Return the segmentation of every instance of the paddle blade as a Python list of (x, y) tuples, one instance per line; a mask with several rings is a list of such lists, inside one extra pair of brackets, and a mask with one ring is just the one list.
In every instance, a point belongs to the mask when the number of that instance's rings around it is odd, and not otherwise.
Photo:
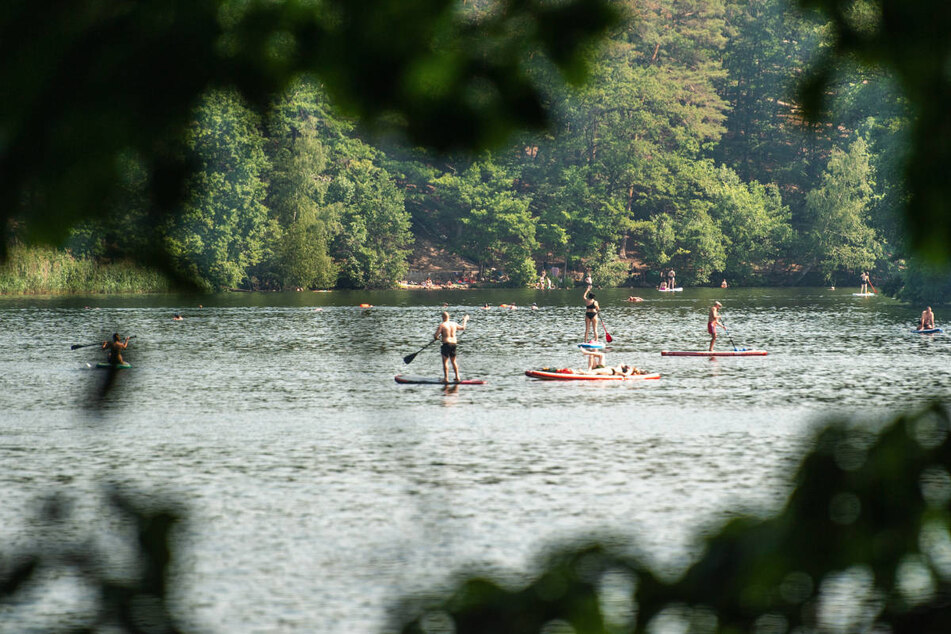
[(410, 364), (415, 358), (419, 353), (420, 352), (416, 352), (409, 355), (403, 357), (403, 360), (405, 364)]
[(605, 330), (604, 332), (605, 334), (605, 339), (607, 343), (611, 343), (613, 341), (613, 337), (610, 334), (610, 333)]

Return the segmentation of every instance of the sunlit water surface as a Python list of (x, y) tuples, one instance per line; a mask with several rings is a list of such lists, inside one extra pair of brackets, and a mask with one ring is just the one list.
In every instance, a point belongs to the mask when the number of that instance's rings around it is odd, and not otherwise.
[[(734, 512), (775, 513), (789, 494), (788, 481), (818, 420), (835, 413), (881, 418), (951, 393), (951, 338), (910, 333), (919, 310), (881, 297), (852, 297), (853, 289), (691, 289), (675, 295), (637, 289), (644, 302), (628, 304), (623, 290), (598, 293), (612, 341), (608, 359), (663, 373), (660, 381), (600, 384), (536, 382), (523, 375), (525, 368), (581, 365), (582, 292), (501, 291), (316, 293), (148, 297), (0, 298), (0, 553), (30, 543), (38, 499), (54, 490), (77, 499), (76, 513), (95, 515), (103, 482), (119, 482), (145, 496), (180, 500), (189, 513), (176, 562), (178, 613), (188, 628), (210, 632), (362, 632), (384, 628), (387, 608), (399, 596), (442, 588), (453, 571), (475, 564), (517, 581), (547, 546), (595, 533), (640, 547), (659, 570), (676, 574), (697, 554), (696, 539)], [(401, 358), (428, 343), (445, 301), (454, 318), (473, 316), (458, 353), (463, 376), (487, 379), (487, 386), (398, 386), (392, 377), (399, 372), (439, 376), (439, 349), (431, 345), (407, 367)], [(85, 407), (101, 372), (91, 368), (101, 356), (94, 346), (71, 351), (70, 344), (96, 342), (116, 331), (136, 335), (126, 357), (135, 367), (123, 373), (99, 414)], [(769, 350), (766, 358), (667, 358), (659, 350), (698, 350), (706, 347), (705, 312), (715, 298), (723, 301), (725, 322), (735, 345)], [(76, 596), (54, 587), (40, 598), (44, 618), (82, 620)], [(35, 605), (3, 608), (0, 633), (41, 626)], [(718, 348), (732, 349), (731, 339), (721, 334)]]

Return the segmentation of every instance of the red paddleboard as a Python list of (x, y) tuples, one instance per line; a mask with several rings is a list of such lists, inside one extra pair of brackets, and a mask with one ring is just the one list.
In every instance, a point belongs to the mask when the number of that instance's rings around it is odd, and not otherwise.
[(661, 351), (661, 356), (677, 356), (700, 357), (717, 357), (722, 356), (726, 357), (743, 356), (766, 356), (768, 351), (758, 350), (737, 350), (733, 351)]
[(618, 375), (590, 375), (565, 372), (542, 370), (528, 370), (524, 372), (528, 377), (546, 380), (581, 380), (585, 381), (598, 380), (618, 381), (621, 380), (639, 380), (660, 379), (660, 373), (632, 375), (628, 376)]
[(394, 378), (397, 383), (404, 384), (428, 384), (451, 385), (481, 385), (487, 382), (480, 379), (467, 379), (459, 381), (450, 380), (449, 383), (444, 382), (442, 378), (434, 377), (428, 377), (409, 375), (396, 375)]

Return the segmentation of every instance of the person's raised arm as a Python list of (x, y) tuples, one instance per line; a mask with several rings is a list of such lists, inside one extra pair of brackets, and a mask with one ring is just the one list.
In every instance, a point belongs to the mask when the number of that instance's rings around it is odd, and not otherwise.
[(467, 314), (463, 317), (462, 322), (459, 326), (458, 330), (465, 330), (470, 316)]

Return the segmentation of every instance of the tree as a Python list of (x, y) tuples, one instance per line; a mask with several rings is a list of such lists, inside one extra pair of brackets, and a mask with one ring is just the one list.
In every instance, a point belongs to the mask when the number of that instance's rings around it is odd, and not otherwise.
[(266, 190), (261, 175), (268, 167), (257, 117), (243, 106), (234, 93), (214, 92), (205, 97), (192, 128), (191, 148), (202, 169), (194, 175), (188, 186), (193, 196), (180, 216), (171, 220), (165, 232), (167, 248), (181, 270), (188, 272), (208, 287), (220, 289), (234, 287), (246, 280), (249, 267), (260, 261), (263, 251), (267, 212), (264, 202)]
[(829, 279), (836, 271), (867, 269), (872, 267), (884, 251), (875, 231), (868, 223), (869, 207), (872, 195), (872, 177), (866, 143), (858, 138), (849, 148), (848, 153), (838, 150), (832, 152), (819, 188), (806, 195), (806, 206), (810, 225), (803, 245), (811, 260), (811, 265), (818, 267)]

